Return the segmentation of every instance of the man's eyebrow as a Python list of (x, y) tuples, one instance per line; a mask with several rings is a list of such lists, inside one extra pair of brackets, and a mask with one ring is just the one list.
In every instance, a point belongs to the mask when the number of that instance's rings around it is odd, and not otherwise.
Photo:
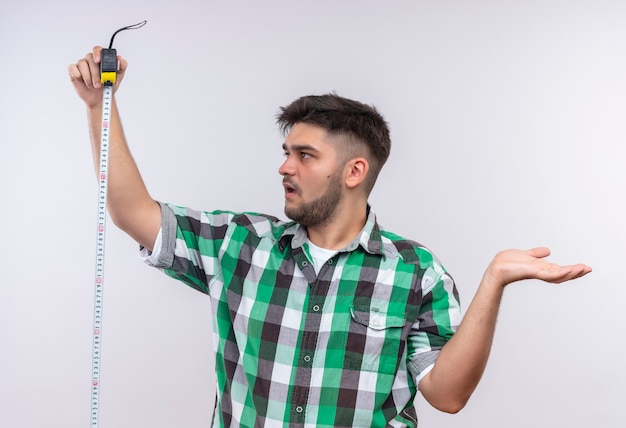
[(303, 145), (297, 144), (296, 144), (289, 146), (288, 147), (286, 143), (283, 143), (282, 148), (286, 151), (292, 150), (293, 151), (301, 151), (305, 150), (312, 151), (319, 151), (318, 149), (313, 146), (304, 144)]

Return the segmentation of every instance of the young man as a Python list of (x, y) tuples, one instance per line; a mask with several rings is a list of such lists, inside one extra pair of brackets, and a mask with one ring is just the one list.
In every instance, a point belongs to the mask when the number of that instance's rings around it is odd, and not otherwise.
[[(286, 161), (280, 167), (285, 195), (285, 213), (292, 221), (286, 222), (264, 215), (223, 211), (202, 212), (155, 202), (148, 193), (127, 146), (115, 106), (111, 118), (108, 210), (114, 222), (142, 245), (148, 263), (210, 296), (212, 300), (217, 379), (215, 426), (418, 426), (413, 400), (418, 389), (433, 406), (445, 412), (457, 412), (465, 405), (483, 373), (493, 338), (496, 318), (505, 285), (529, 277), (557, 283), (580, 277), (592, 270), (584, 264), (561, 266), (547, 262), (548, 248), (499, 252), (488, 267), (462, 323), (457, 293), (452, 279), (427, 248), (381, 229), (367, 200), (379, 172), (389, 155), (390, 141), (386, 122), (372, 107), (333, 95), (302, 97), (283, 109), (277, 119), (286, 136), (283, 146)], [(70, 79), (88, 111), (94, 160), (98, 164), (102, 92), (99, 82), (100, 47), (69, 67)], [(116, 90), (126, 72), (127, 62), (121, 58)]]

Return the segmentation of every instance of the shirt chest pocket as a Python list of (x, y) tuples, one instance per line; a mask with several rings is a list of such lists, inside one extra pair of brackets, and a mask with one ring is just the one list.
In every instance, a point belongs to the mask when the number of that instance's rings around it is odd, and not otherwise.
[(391, 374), (396, 372), (401, 357), (404, 353), (406, 340), (405, 333), (406, 318), (405, 313), (385, 311), (366, 305), (351, 305), (350, 310), (351, 319), (348, 343), (348, 353), (347, 357), (351, 359), (351, 363), (356, 365), (355, 369)]

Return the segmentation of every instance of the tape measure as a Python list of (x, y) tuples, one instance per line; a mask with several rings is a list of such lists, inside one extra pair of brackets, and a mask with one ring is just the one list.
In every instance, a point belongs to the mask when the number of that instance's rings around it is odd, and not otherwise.
[(113, 86), (116, 82), (118, 66), (116, 49), (111, 48), (116, 34), (124, 30), (140, 28), (148, 22), (144, 21), (140, 23), (119, 29), (113, 35), (108, 49), (102, 49), (100, 66), (101, 82), (104, 86), (103, 92), (100, 152), (98, 177), (99, 183), (98, 196), (95, 275), (95, 283), (93, 317), (92, 363), (91, 394), (91, 428), (97, 428), (99, 424), (100, 389), (102, 329), (105, 245), (107, 209), (108, 177), (111, 116), (113, 104)]
[(101, 360), (102, 322), (104, 275), (105, 242), (107, 193), (108, 187), (108, 166), (110, 130), (110, 120), (113, 91), (112, 85), (105, 85), (103, 91), (101, 136), (100, 149), (98, 204), (97, 223), (95, 280), (93, 325), (92, 358), (91, 427), (98, 427), (99, 419), (100, 377)]

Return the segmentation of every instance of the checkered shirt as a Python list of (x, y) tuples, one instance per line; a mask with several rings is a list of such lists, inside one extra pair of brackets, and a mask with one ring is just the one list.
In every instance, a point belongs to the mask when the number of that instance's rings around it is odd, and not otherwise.
[(371, 208), (364, 228), (354, 241), (326, 262), (317, 275), (306, 242), (306, 229), (294, 222), (285, 222), (267, 215), (222, 211), (204, 212), (162, 204), (161, 248), (155, 250), (156, 259), (149, 262), (169, 275), (210, 296), (213, 313), (214, 347), (216, 354), (217, 397), (213, 425), (228, 427), (417, 427), (417, 415), (413, 403), (419, 379), (431, 368), (441, 348), (452, 336), (460, 321), (459, 298), (453, 281), (429, 249), (379, 228)]

